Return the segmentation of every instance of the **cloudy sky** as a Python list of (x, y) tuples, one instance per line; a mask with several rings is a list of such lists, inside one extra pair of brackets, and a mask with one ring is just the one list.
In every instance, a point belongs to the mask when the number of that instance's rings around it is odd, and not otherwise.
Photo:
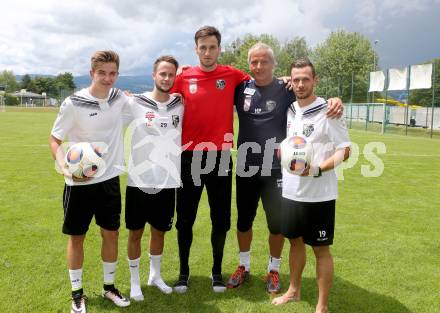
[(68, 71), (76, 75), (88, 74), (90, 54), (99, 49), (114, 49), (121, 55), (121, 75), (144, 74), (156, 57), (163, 54), (174, 54), (182, 64), (196, 64), (193, 37), (195, 30), (204, 25), (214, 25), (222, 32), (224, 45), (247, 33), (257, 34), (266, 33), (272, 34), (282, 41), (297, 36), (303, 36), (312, 47), (324, 40), (332, 30), (343, 29), (362, 33), (372, 41), (380, 40), (374, 47), (379, 54), (381, 67), (401, 67), (411, 64), (417, 64), (440, 55), (440, 0), (253, 0), (243, 1), (223, 0), (219, 1), (191, 0), (157, 1), (147, 0), (74, 0), (70, 1), (48, 0), (0, 0), (0, 70), (11, 70), (16, 74), (34, 73), (45, 74), (55, 74)]

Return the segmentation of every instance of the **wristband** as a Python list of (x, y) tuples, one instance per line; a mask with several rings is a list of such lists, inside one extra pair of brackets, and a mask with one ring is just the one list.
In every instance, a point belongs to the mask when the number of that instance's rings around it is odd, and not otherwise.
[(322, 176), (322, 170), (319, 166), (317, 167), (311, 167), (309, 171), (309, 176), (316, 177), (314, 178)]

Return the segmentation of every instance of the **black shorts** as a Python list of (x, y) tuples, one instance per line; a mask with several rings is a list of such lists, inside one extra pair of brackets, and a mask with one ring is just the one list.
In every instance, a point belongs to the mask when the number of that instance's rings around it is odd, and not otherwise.
[[(192, 227), (196, 218), (199, 203), (204, 187), (206, 186), (207, 193), (210, 210), (210, 216), (213, 229), (227, 232), (230, 228), (232, 185), (232, 161), (230, 151), (186, 151), (182, 152), (181, 169), (182, 187), (177, 189), (177, 207), (176, 205), (177, 217), (176, 228), (180, 231), (189, 231)], [(201, 174), (194, 170), (194, 166), (193, 161), (196, 162), (201, 160), (201, 164), (196, 165), (196, 168), (206, 168), (207, 157), (216, 161), (211, 172)]]
[(286, 199), (283, 201), (282, 224), (282, 232), (284, 236), (290, 239), (296, 238), (302, 236), (305, 243), (311, 246), (327, 246), (333, 244), (335, 217), (335, 200), (320, 202), (300, 202)]
[(156, 229), (160, 231), (167, 231), (171, 230), (173, 222), (175, 206), (175, 188), (159, 189), (150, 190), (146, 189), (143, 190), (136, 187), (127, 186), (126, 190), (125, 207), (125, 221), (127, 229), (134, 230), (143, 229), (147, 222)]
[(64, 220), (62, 232), (69, 235), (84, 235), (88, 230), (91, 220), (95, 215), (96, 224), (102, 228), (110, 231), (118, 230), (120, 225), (121, 203), (121, 199), (119, 177), (116, 177), (99, 183), (87, 185), (74, 185), (76, 186), (65, 185), (63, 195)]
[(272, 170), (272, 176), (263, 176), (259, 173), (250, 177), (244, 177), (236, 176), (236, 200), (238, 216), (237, 223), (237, 229), (242, 232), (245, 232), (252, 228), (252, 225), (257, 211), (259, 200), (261, 198), (266, 217), (268, 227), (271, 234), (281, 234), (281, 216), (282, 208), (281, 204), (282, 200), (282, 177), (281, 170)]

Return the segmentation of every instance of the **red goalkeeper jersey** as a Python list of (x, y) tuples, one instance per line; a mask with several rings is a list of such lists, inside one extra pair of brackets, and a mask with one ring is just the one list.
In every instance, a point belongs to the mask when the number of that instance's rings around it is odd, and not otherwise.
[[(225, 143), (225, 134), (233, 134), (233, 111), (234, 95), (235, 89), (242, 81), (250, 79), (250, 76), (239, 70), (229, 66), (217, 65), (216, 70), (209, 72), (204, 72), (198, 67), (190, 67), (177, 76), (172, 92), (177, 92), (182, 94), (184, 98), (184, 112), (182, 128), (182, 146), (191, 143), (186, 149), (189, 150), (218, 150), (229, 149), (231, 142)], [(225, 148), (221, 147), (226, 143)]]

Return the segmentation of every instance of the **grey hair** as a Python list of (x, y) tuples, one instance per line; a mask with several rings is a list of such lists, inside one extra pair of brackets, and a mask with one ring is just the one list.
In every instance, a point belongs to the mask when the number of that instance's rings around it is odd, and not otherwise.
[(250, 64), (250, 61), (252, 53), (259, 50), (265, 50), (267, 51), (270, 58), (274, 64), (275, 65), (278, 63), (276, 62), (273, 50), (270, 46), (262, 42), (258, 42), (252, 46), (248, 51), (248, 64)]

